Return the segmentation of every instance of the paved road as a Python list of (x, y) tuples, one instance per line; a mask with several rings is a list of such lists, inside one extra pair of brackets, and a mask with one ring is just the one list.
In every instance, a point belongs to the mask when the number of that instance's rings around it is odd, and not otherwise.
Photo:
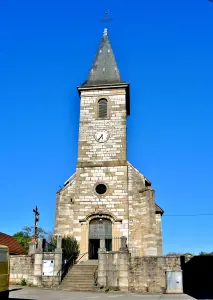
[(195, 299), (185, 295), (151, 295), (145, 294), (147, 295), (128, 293), (114, 292), (110, 293), (106, 293), (94, 292), (96, 293), (88, 292), (78, 292), (58, 291), (36, 288), (21, 287), (17, 286), (14, 286), (10, 288), (10, 299), (17, 300), (27, 300), (25, 299), (32, 300), (115, 300), (172, 300), (182, 300)]

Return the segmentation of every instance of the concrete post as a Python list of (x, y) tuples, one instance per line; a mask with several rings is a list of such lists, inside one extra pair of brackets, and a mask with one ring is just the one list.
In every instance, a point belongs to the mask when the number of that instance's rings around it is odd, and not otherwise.
[(54, 258), (55, 256), (54, 265), (54, 285), (58, 285), (61, 281), (61, 277), (62, 273), (61, 271), (62, 267), (62, 237), (58, 236), (57, 239), (57, 248), (55, 249), (55, 253)]
[(127, 238), (124, 236), (122, 236), (121, 239), (121, 244), (120, 251), (128, 251), (127, 242)]
[(106, 249), (104, 248), (100, 248), (98, 252), (98, 285), (102, 287), (105, 287), (106, 285), (107, 269), (107, 258)]
[(34, 275), (33, 284), (36, 286), (41, 286), (42, 284), (42, 276), (43, 260), (43, 253), (37, 253), (39, 252), (35, 253), (34, 268)]
[(102, 252), (103, 250), (105, 252), (106, 251), (105, 244), (105, 239), (101, 239), (100, 242), (100, 249), (98, 249)]
[(129, 285), (129, 253), (128, 248), (127, 250), (121, 251), (119, 252), (118, 257), (118, 271), (119, 287), (121, 291), (126, 292), (128, 291)]
[(61, 281), (62, 271), (61, 273), (62, 265), (62, 249), (55, 248), (57, 249), (55, 249), (55, 253), (54, 257), (55, 255), (54, 270), (54, 285), (58, 285)]
[(35, 252), (40, 253), (42, 253), (44, 249), (43, 250), (44, 247), (45, 239), (41, 238), (38, 238), (37, 247), (37, 251)]
[(30, 255), (35, 254), (36, 250), (36, 242), (32, 241), (27, 244), (29, 244), (29, 248), (28, 253)]
[(62, 247), (62, 237), (61, 236), (57, 236), (57, 249), (61, 249)]
[(43, 251), (44, 239), (42, 238), (38, 238), (37, 243), (37, 247), (35, 252), (34, 267), (34, 277), (33, 284), (36, 286), (42, 286), (42, 280), (43, 262)]

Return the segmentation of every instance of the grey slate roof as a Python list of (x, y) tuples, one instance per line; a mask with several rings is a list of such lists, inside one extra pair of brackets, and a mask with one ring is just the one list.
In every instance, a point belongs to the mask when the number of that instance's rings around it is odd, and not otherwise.
[(82, 87), (85, 86), (89, 86), (107, 84), (114, 84), (123, 83), (125, 82), (121, 80), (120, 74), (115, 58), (110, 42), (108, 36), (107, 29), (105, 29), (103, 35), (101, 42), (94, 60), (87, 79), (82, 85)]

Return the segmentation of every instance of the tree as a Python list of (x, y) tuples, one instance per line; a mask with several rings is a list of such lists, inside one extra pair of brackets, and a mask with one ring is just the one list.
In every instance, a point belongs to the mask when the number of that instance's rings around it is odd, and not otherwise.
[(213, 252), (208, 252), (210, 253), (204, 252), (201, 251), (199, 254), (199, 256), (213, 256)]
[(79, 244), (75, 238), (73, 237), (64, 237), (62, 240), (63, 257), (64, 258), (62, 259), (69, 260), (71, 257), (72, 261), (75, 261), (79, 255), (80, 251), (79, 250)]
[(168, 253), (166, 256), (180, 256), (184, 254), (173, 252)]
[[(14, 234), (13, 236), (20, 244), (24, 249), (27, 253), (29, 248), (29, 243), (32, 239), (34, 234), (34, 227), (26, 226), (22, 228), (22, 230)], [(38, 228), (37, 231), (38, 237), (41, 238), (46, 238), (47, 236), (47, 232), (41, 228)]]
[(193, 254), (189, 253), (178, 253), (172, 252), (170, 253), (169, 253), (165, 256), (193, 256)]
[[(75, 261), (80, 253), (79, 249), (79, 245), (77, 241), (74, 237), (63, 237), (62, 239), (63, 259), (68, 261), (71, 257), (71, 261)], [(32, 239), (34, 234), (34, 227), (26, 226), (21, 230), (21, 231), (14, 234), (13, 236), (21, 245), (25, 250), (27, 253), (29, 249), (29, 242), (33, 240)], [(47, 245), (46, 251), (50, 252), (54, 251), (57, 245), (57, 239), (52, 232), (47, 232), (43, 229), (42, 228), (38, 228), (37, 230), (37, 234), (38, 238), (45, 238), (48, 244)]]

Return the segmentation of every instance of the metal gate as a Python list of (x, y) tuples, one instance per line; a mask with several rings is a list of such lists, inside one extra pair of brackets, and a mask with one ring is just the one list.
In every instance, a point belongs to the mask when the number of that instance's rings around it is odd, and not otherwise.
[(166, 271), (166, 292), (169, 293), (183, 293), (183, 288), (182, 275), (182, 271)]

